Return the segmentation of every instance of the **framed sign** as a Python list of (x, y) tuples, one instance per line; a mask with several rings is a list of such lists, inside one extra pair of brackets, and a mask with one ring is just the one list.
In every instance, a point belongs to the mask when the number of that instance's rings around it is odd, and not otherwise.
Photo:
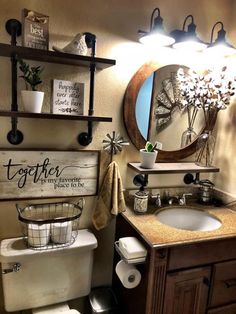
[(58, 197), (97, 195), (98, 184), (100, 153), (99, 151), (0, 151), (0, 199), (25, 198), (37, 198)]
[(57, 114), (81, 115), (83, 115), (84, 103), (84, 84), (82, 83), (75, 82), (55, 79), (54, 81), (53, 79), (53, 92), (52, 109), (52, 113)]
[(23, 11), (22, 16), (23, 14), (22, 23), (22, 44), (24, 47), (28, 47), (37, 49), (48, 50), (49, 42), (49, 18), (48, 16), (31, 10), (25, 9), (23, 9)]

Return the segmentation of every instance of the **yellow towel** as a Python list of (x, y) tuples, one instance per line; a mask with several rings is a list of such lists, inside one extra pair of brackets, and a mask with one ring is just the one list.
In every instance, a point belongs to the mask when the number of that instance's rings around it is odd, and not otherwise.
[(107, 226), (110, 222), (114, 216), (121, 212), (125, 211), (126, 207), (123, 192), (123, 188), (118, 166), (116, 162), (112, 161), (109, 165), (99, 192), (97, 203), (93, 215), (92, 220), (94, 225), (97, 230), (99, 230)]

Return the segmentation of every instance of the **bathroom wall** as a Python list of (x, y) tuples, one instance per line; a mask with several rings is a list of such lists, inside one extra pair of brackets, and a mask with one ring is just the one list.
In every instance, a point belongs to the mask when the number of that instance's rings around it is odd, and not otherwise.
[[(69, 0), (65, 1), (61, 0), (0, 0), (1, 9), (0, 14), (0, 42), (9, 43), (10, 38), (5, 30), (5, 22), (10, 18), (21, 19), (21, 9), (26, 8), (48, 14), (50, 18), (50, 49), (53, 44), (62, 47), (73, 38), (76, 33), (87, 31), (97, 34), (97, 56), (116, 59), (117, 65), (113, 67), (97, 72), (95, 94), (95, 115), (113, 116), (113, 123), (97, 123), (94, 127), (94, 141), (86, 148), (91, 149), (101, 149), (103, 140), (106, 134), (115, 130), (127, 137), (122, 118), (122, 102), (126, 87), (133, 74), (143, 63), (151, 58), (157, 58), (161, 64), (179, 63), (201, 67), (211, 62), (200, 56), (178, 55), (169, 49), (150, 51), (137, 42), (137, 29), (149, 29), (151, 11), (156, 7), (160, 7), (167, 31), (181, 27), (184, 19), (189, 13), (194, 15), (200, 37), (205, 41), (209, 41), (211, 28), (215, 22), (219, 20), (223, 21), (228, 32), (231, 43), (236, 46), (236, 24), (235, 20), (236, 5), (233, 0), (214, 0), (209, 1), (199, 0), (160, 1), (148, 0), (125, 1), (121, 0), (83, 0), (77, 1)], [(19, 128), (24, 134), (24, 142), (15, 149), (33, 148), (49, 149), (85, 149), (78, 145), (76, 138), (80, 131), (86, 129), (86, 123), (83, 122), (19, 119)], [(236, 105), (232, 105), (228, 110), (222, 113), (217, 125), (217, 145), (215, 157), (215, 164), (221, 168), (221, 172), (212, 177), (220, 189), (236, 195), (236, 187), (234, 183), (236, 179), (236, 162), (234, 158)], [(111, 272), (114, 230), (114, 222), (107, 229), (96, 233), (100, 245), (96, 251), (93, 281), (93, 286), (109, 284), (111, 280)], [(43, 111), (49, 111), (50, 105), (50, 80), (54, 78), (75, 80), (86, 83), (85, 88), (85, 113), (88, 107), (88, 71), (82, 68), (45, 63), (42, 90), (47, 91)], [(0, 239), (21, 235), (17, 219), (15, 201), (0, 203)], [(118, 162), (125, 187), (131, 187), (134, 174), (127, 166), (127, 162), (139, 160), (138, 151), (131, 145), (124, 149), (122, 153), (113, 159)], [(0, 58), (0, 89), (1, 109), (10, 109), (10, 59)], [(150, 186), (182, 185), (182, 176), (174, 175), (170, 176), (156, 176), (150, 180)], [(91, 216), (96, 198), (92, 197), (86, 197), (86, 205), (81, 219), (80, 228), (91, 227)], [(0, 148), (14, 148), (6, 141), (6, 135), (10, 128), (10, 118), (0, 118)], [(109, 161), (109, 157), (102, 151), (101, 162), (101, 179)], [(0, 297), (0, 313), (4, 313), (2, 297)], [(23, 85), (19, 80), (19, 92)], [(230, 59), (231, 64), (235, 63), (234, 59)]]

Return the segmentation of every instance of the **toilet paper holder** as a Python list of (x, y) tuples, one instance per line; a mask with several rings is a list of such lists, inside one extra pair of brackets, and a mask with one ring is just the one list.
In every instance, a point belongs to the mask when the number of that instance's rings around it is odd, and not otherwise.
[(119, 241), (115, 241), (115, 249), (118, 254), (119, 254), (120, 258), (126, 262), (128, 264), (141, 264), (145, 263), (146, 259), (146, 256), (137, 258), (131, 258), (129, 259), (124, 256), (119, 247)]

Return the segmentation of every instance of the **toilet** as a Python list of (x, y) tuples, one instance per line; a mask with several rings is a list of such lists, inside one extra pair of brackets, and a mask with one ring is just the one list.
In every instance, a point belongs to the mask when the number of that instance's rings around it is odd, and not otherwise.
[(74, 243), (67, 247), (42, 250), (34, 250), (26, 247), (23, 238), (18, 238), (6, 239), (1, 242), (0, 251), (0, 259), (2, 270), (2, 275), (5, 310), (9, 312), (31, 309), (33, 314), (79, 314), (77, 310), (70, 309), (66, 302), (72, 299), (83, 297), (90, 293), (93, 262), (93, 251), (97, 246), (97, 241), (93, 233), (87, 229), (83, 229), (78, 231), (77, 237)]

